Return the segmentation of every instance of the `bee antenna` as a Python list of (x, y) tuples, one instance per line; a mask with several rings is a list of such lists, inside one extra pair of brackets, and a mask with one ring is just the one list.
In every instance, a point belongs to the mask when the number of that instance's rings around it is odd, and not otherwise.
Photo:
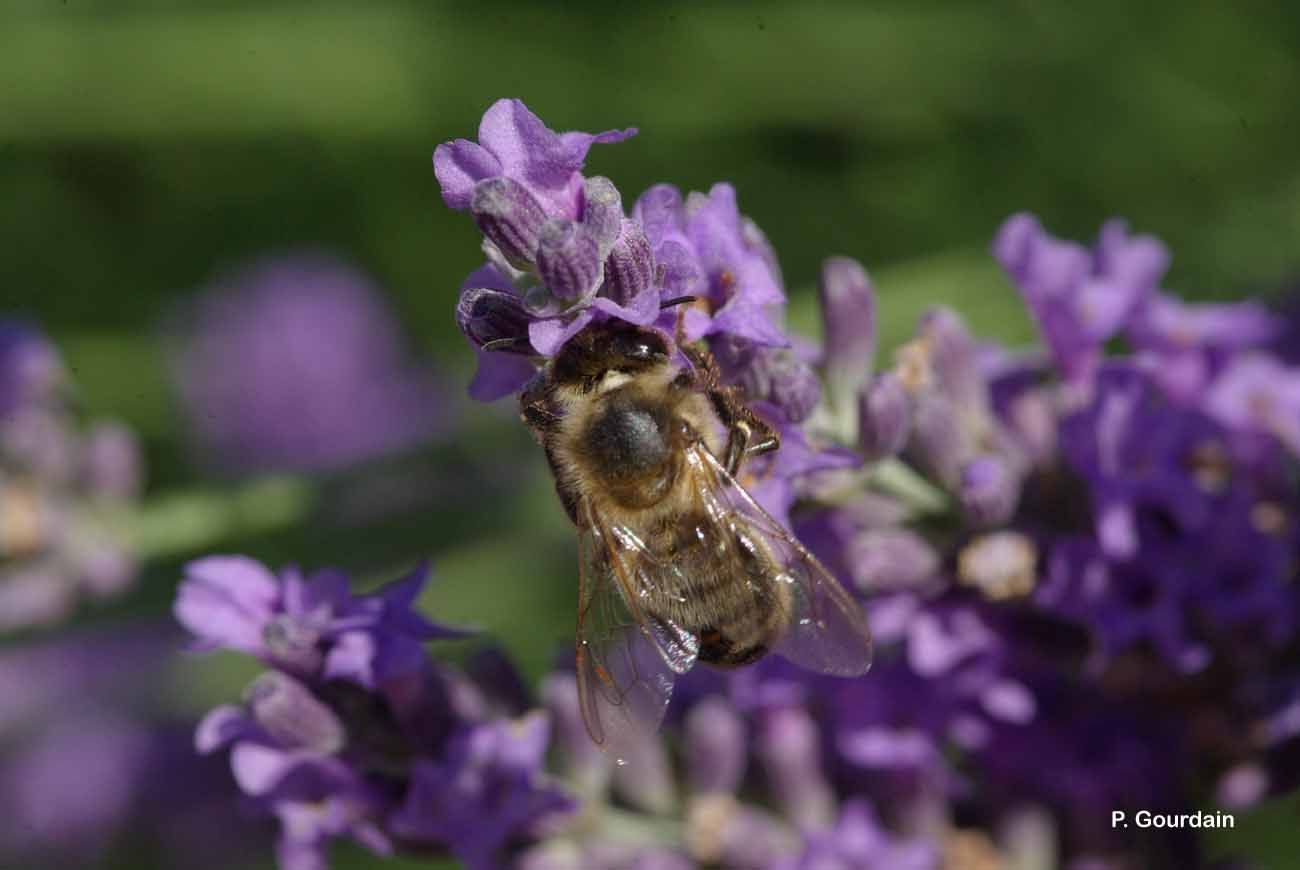
[(692, 303), (698, 298), (693, 295), (684, 295), (661, 302), (659, 310), (663, 310), (680, 305)]
[(506, 350), (529, 344), (528, 339), (523, 337), (509, 337), (489, 341), (481, 345), (481, 349), (487, 352)]

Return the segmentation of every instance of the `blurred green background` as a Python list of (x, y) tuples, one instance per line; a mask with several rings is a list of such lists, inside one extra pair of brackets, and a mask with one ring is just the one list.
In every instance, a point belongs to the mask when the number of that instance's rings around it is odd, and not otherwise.
[[(83, 613), (83, 624), (166, 614), (181, 561), (201, 551), (239, 551), (276, 563), (343, 564), (368, 580), (386, 579), (418, 557), (432, 556), (438, 580), (426, 606), (437, 617), (481, 624), (510, 648), (532, 678), (546, 669), (573, 631), (573, 547), (539, 455), (506, 408), (456, 407), (466, 429), (426, 455), (455, 485), (437, 486), (421, 510), (359, 523), (320, 522), (334, 500), (355, 497), (358, 482), (344, 474), (315, 487), (273, 483), (229, 509), (236, 486), (207, 480), (191, 460), (162, 365), (157, 328), (168, 307), (225, 266), (304, 245), (328, 247), (372, 273), (389, 292), (406, 327), (461, 394), (473, 361), (451, 318), (458, 283), (480, 260), (473, 222), (443, 207), (429, 161), (437, 142), (474, 134), (480, 114), (498, 96), (519, 96), (555, 130), (640, 127), (634, 140), (593, 150), (588, 171), (613, 178), (628, 200), (658, 180), (698, 190), (725, 178), (779, 251), (798, 329), (816, 333), (812, 288), (821, 258), (846, 253), (864, 261), (879, 287), (885, 344), (898, 342), (925, 306), (951, 302), (985, 335), (1023, 343), (1033, 335), (1015, 296), (985, 251), (998, 223), (1015, 210), (1035, 210), (1058, 235), (1088, 240), (1114, 214), (1167, 241), (1175, 255), (1168, 287), (1193, 298), (1276, 294), (1300, 272), (1300, 7), (1295, 4), (967, 2), (751, 4), (679, 3), (165, 2), (161, 0), (6, 0), (0, 12), (0, 310), (38, 320), (66, 353), (88, 415), (123, 417), (143, 434), (149, 466), (149, 498), (196, 528), (148, 566), (143, 584), (126, 601)], [(253, 667), (217, 658), (184, 664), (161, 703), (184, 716), (236, 696)], [(141, 857), (125, 850), (121, 866), (141, 866)]]

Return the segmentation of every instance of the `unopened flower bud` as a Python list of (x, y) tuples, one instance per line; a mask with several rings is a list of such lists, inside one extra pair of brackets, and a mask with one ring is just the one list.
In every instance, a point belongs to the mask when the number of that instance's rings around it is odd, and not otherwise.
[(250, 685), (246, 692), (246, 702), (256, 721), (274, 738), (289, 747), (309, 749), (322, 754), (333, 754), (342, 749), (346, 742), (346, 731), (338, 717), (303, 685), (288, 675), (275, 671), (263, 674)]
[(604, 294), (621, 305), (628, 305), (650, 287), (654, 280), (655, 263), (650, 242), (639, 224), (634, 221), (624, 219), (621, 224), (621, 231), (605, 261), (605, 275)]
[(583, 225), (560, 219), (554, 219), (547, 222), (542, 229), (537, 257), (538, 271), (551, 296), (566, 303), (576, 302), (590, 293), (601, 278), (602, 264), (597, 243)]
[(738, 788), (744, 773), (747, 754), (747, 744), (744, 724), (734, 709), (723, 698), (711, 697), (695, 705), (687, 715), (685, 725), (687, 774), (694, 791), (701, 793), (734, 793)]
[(531, 318), (521, 298), (511, 292), (482, 288), (465, 290), (458, 303), (456, 310), (456, 321), (461, 330), (471, 342), (480, 347), (492, 342), (499, 342), (495, 349), (510, 352), (527, 354), (533, 352), (528, 342), (528, 326)]
[(540, 235), (546, 219), (543, 209), (523, 185), (509, 178), (500, 176), (482, 180), (475, 186), (470, 209), (477, 225), (487, 238), (497, 247), (510, 263), (523, 268), (534, 262)]
[(987, 388), (977, 360), (977, 347), (960, 315), (946, 307), (938, 307), (926, 312), (918, 328), (918, 336), (923, 341), (928, 352), (929, 363), (939, 388), (959, 404), (964, 406), (984, 401), (987, 394)]
[(584, 180), (582, 223), (602, 251), (608, 251), (620, 234), (624, 218), (621, 195), (611, 180), (601, 176), (597, 176)]
[(873, 288), (865, 270), (856, 261), (846, 257), (833, 257), (824, 261), (819, 284), (826, 352), (826, 373), (830, 402), (840, 405), (848, 402), (870, 375), (876, 344), (876, 302)]
[(563, 755), (563, 762), (567, 777), (574, 782), (581, 794), (591, 797), (600, 794), (609, 778), (610, 759), (591, 739), (583, 723), (577, 681), (571, 674), (557, 673), (546, 678), (541, 689), (542, 699), (555, 724), (556, 736)]
[(933, 392), (927, 392), (914, 398), (911, 435), (908, 444), (909, 454), (913, 454), (931, 475), (947, 488), (956, 489), (960, 485), (963, 462), (968, 454), (956, 408), (949, 399)]
[(911, 429), (912, 401), (898, 376), (892, 372), (885, 372), (873, 380), (859, 400), (859, 447), (868, 461), (886, 458), (899, 452), (906, 443)]
[(1019, 481), (1006, 462), (994, 456), (986, 455), (966, 463), (961, 472), (959, 496), (963, 509), (974, 522), (981, 525), (994, 525), (1009, 519), (1017, 504), (1019, 496)]
[(785, 814), (801, 828), (809, 829), (829, 825), (835, 817), (835, 797), (822, 769), (820, 742), (816, 723), (806, 711), (796, 708), (785, 708), (772, 712), (759, 736), (757, 753), (764, 767), (772, 792), (778, 796)]
[(760, 347), (755, 349), (737, 376), (737, 381), (751, 399), (771, 402), (783, 410), (790, 422), (800, 422), (811, 414), (820, 399), (821, 385), (811, 367), (800, 359), (788, 348)]
[(613, 769), (613, 784), (618, 796), (634, 807), (644, 812), (663, 815), (670, 812), (676, 801), (676, 794), (671, 767), (664, 744), (652, 735), (643, 735), (642, 739), (637, 739), (634, 745), (629, 746)]
[(927, 541), (914, 531), (900, 528), (868, 529), (855, 537), (848, 543), (847, 560), (855, 584), (861, 591), (874, 592), (913, 588), (934, 576), (939, 566), (938, 555)]
[(95, 495), (115, 499), (128, 499), (138, 494), (143, 476), (139, 444), (133, 432), (126, 426), (114, 423), (102, 423), (94, 426), (88, 434), (83, 459), (83, 475), (89, 488)]

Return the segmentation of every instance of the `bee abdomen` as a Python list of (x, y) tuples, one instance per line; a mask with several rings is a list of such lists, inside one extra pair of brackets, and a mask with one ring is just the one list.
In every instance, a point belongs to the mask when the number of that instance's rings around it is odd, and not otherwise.
[(716, 628), (706, 628), (699, 633), (699, 660), (712, 665), (722, 667), (740, 667), (754, 662), (763, 657), (769, 650), (766, 640), (759, 642), (739, 642)]

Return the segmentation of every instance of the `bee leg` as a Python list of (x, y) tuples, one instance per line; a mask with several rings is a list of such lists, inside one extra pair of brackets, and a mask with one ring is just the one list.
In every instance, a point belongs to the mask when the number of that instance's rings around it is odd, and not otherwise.
[(776, 431), (751, 411), (743, 402), (734, 386), (724, 385), (716, 360), (705, 350), (683, 345), (682, 350), (695, 368), (694, 381), (709, 399), (721, 423), (729, 432), (724, 464), (730, 474), (735, 475), (744, 457), (761, 455), (780, 448), (780, 438)]
[(724, 460), (724, 465), (728, 473), (734, 477), (738, 471), (746, 449), (748, 438), (748, 429), (741, 424), (731, 428), (728, 433), (728, 438)]
[(553, 412), (550, 393), (544, 389), (544, 384), (540, 381), (529, 385), (519, 397), (521, 419), (540, 443), (544, 440), (545, 436), (555, 430), (561, 420), (560, 416)]
[(776, 432), (766, 423), (741, 406), (739, 419), (733, 418), (729, 425), (728, 438), (724, 463), (728, 473), (734, 477), (738, 473), (743, 460), (749, 457), (761, 455), (780, 448), (780, 439)]

